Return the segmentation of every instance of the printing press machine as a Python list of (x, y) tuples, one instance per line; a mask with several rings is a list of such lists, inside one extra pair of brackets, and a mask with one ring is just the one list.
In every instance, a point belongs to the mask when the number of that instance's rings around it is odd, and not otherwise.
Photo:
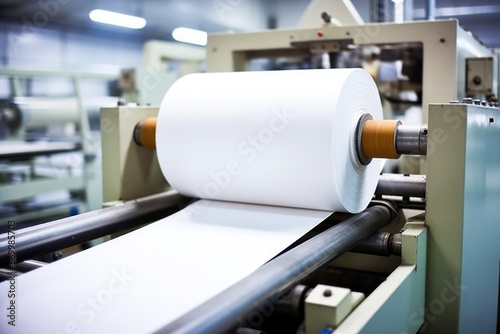
[[(473, 329), (494, 333), (497, 321), (498, 285), (498, 247), (499, 227), (496, 219), (498, 211), (500, 157), (489, 153), (489, 148), (500, 143), (499, 108), (463, 103), (430, 105), (427, 135), (427, 176), (382, 175), (370, 208), (357, 215), (335, 214), (281, 254), (241, 281), (173, 323), (167, 324), (161, 332), (223, 332), (241, 324), (240, 318), (246, 319), (238, 333), (253, 327), (271, 332), (295, 332), (303, 320), (308, 334), (330, 327), (339, 333), (410, 332), (468, 332)], [(40, 265), (30, 259), (37, 255), (53, 251), (125, 229), (132, 229), (181, 209), (192, 200), (183, 197), (173, 190), (112, 205), (104, 209), (17, 231), (15, 251), (17, 264), (13, 267), (20, 272), (31, 270)], [(128, 157), (140, 154), (143, 167), (155, 160), (155, 152), (127, 140)], [(3, 267), (7, 265), (10, 258), (6, 234), (3, 234), (0, 252)], [(411, 144), (401, 133), (395, 139), (413, 149), (420, 149), (425, 141), (421, 138)], [(106, 110), (111, 113), (134, 111), (134, 115), (140, 113), (140, 107), (120, 107)], [(107, 162), (116, 162), (116, 155), (108, 154), (104, 143), (104, 156), (114, 157)], [(9, 276), (14, 272), (4, 269), (3, 274)], [(133, 125), (127, 134), (133, 137)], [(435, 142), (429, 151), (431, 139)]]
[[(266, 50), (274, 54), (307, 53), (322, 43), (324, 35), (330, 39), (328, 47), (342, 47), (338, 36), (352, 36), (357, 44), (422, 42), (425, 61), (423, 65), (422, 102), (425, 126), (395, 125), (392, 148), (398, 154), (426, 156), (421, 163), (424, 175), (382, 174), (372, 202), (366, 210), (356, 215), (336, 213), (274, 258), (241, 281), (158, 330), (163, 333), (286, 333), (441, 333), (498, 332), (500, 233), (500, 157), (494, 150), (500, 146), (500, 110), (494, 103), (466, 98), (464, 66), (466, 56), (484, 57), (488, 52), (459, 28), (455, 20), (401, 24), (322, 26), (321, 37), (314, 27), (261, 33), (217, 35), (209, 38), (207, 65), (209, 71), (239, 70), (253, 56), (262, 56)], [(168, 186), (160, 171), (151, 134), (155, 127), (153, 119), (158, 113), (158, 107), (122, 106), (114, 108), (102, 108), (101, 115), (105, 209), (17, 231), (14, 266), (9, 265), (13, 252), (9, 252), (7, 233), (0, 236), (0, 257), (4, 278), (50, 265), (33, 262), (34, 257), (107, 235), (134, 234), (136, 229), (182, 209), (197, 200), (184, 197)], [(380, 35), (358, 37), (361, 31), (371, 31), (370, 26), (382, 29)], [(137, 308), (137, 317), (143, 312), (160, 312), (146, 308)], [(421, 37), (408, 39), (414, 33)], [(395, 41), (396, 30), (400, 39)]]

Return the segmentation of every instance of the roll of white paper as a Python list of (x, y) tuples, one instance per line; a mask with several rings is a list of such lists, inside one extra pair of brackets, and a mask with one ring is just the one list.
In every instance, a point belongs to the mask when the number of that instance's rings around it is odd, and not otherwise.
[(172, 187), (187, 196), (219, 200), (336, 211), (360, 212), (365, 208), (372, 197), (378, 180), (380, 161), (374, 160), (367, 166), (360, 165), (356, 158), (354, 132), (361, 114), (368, 113), (375, 119), (382, 118), (381, 104), (376, 84), (368, 73), (360, 69), (333, 69), (329, 70), (307, 70), (192, 74), (179, 79), (167, 92), (159, 112), (156, 135), (157, 152), (162, 171)]

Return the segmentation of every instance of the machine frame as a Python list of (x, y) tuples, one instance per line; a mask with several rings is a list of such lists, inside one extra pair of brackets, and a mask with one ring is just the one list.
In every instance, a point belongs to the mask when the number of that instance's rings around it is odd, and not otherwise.
[(322, 50), (329, 51), (339, 51), (350, 44), (361, 45), (371, 45), (423, 43), (423, 74), (422, 93), (423, 122), (427, 123), (427, 110), (429, 104), (449, 101), (465, 97), (466, 79), (466, 57), (493, 57), (492, 52), (482, 45), (470, 34), (459, 26), (457, 20), (444, 20), (398, 23), (378, 23), (349, 26), (322, 25), (318, 15), (318, 28), (262, 31), (264, 32), (209, 35), (207, 47), (207, 72), (240, 71), (246, 70), (250, 60), (256, 58), (303, 57)]

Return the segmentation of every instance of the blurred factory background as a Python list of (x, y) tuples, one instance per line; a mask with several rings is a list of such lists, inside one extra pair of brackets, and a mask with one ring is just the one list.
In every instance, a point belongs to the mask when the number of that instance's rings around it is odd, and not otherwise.
[[(168, 1), (147, 0), (143, 1), (106, 1), (42, 0), (38, 1), (22, 0), (1, 0), (0, 5), (0, 54), (2, 66), (22, 66), (36, 69), (103, 70), (113, 71), (126, 67), (137, 67), (141, 62), (143, 44), (150, 39), (173, 41), (172, 32), (176, 27), (187, 27), (212, 33), (230, 31), (241, 32), (277, 28), (294, 28), (308, 4), (309, 0), (296, 0), (250, 1), (246, 0)], [(432, 1), (416, 0), (405, 0), (404, 7), (404, 20), (422, 20), (427, 18), (446, 19), (456, 18), (464, 28), (472, 32), (489, 48), (500, 48), (500, 4), (495, 0), (436, 0)], [(133, 30), (96, 23), (89, 19), (90, 11), (98, 8), (144, 17), (148, 22), (143, 29)], [(390, 0), (353, 0), (353, 4), (365, 22), (391, 22), (395, 20), (394, 9), (395, 3)]]
[[(277, 313), (265, 320), (263, 327), (276, 329), (268, 333), (330, 333), (341, 324), (338, 333), (432, 333), (485, 333), (500, 332), (498, 220), (500, 191), (498, 99), (500, 95), (500, 0), (84, 0), (0, 0), (0, 291), (6, 304), (7, 281), (19, 276), (20, 306), (36, 310), (19, 321), (18, 333), (33, 332), (33, 328), (47, 332), (69, 320), (64, 297), (85, 300), (77, 294), (89, 290), (106, 306), (112, 299), (112, 282), (103, 289), (96, 282), (121, 261), (143, 275), (127, 293), (146, 291), (162, 302), (159, 292), (171, 284), (164, 277), (186, 274), (155, 253), (175, 238), (186, 244), (178, 251), (194, 258), (182, 262), (196, 269), (199, 254), (215, 245), (228, 255), (233, 249), (214, 242), (202, 251), (191, 251), (191, 236), (141, 234), (135, 229), (179, 211), (197, 199), (185, 197), (169, 186), (160, 167), (156, 149), (156, 120), (164, 94), (177, 79), (189, 73), (257, 70), (361, 68), (367, 83), (377, 87), (381, 102), (368, 107), (356, 116), (349, 139), (350, 157), (361, 171), (374, 159), (387, 159), (369, 208), (359, 215), (335, 214), (266, 264), (274, 273), (272, 277), (258, 272), (239, 287), (240, 294), (217, 295), (213, 305), (191, 310), (182, 324), (218, 325), (218, 331), (196, 328), (196, 332), (262, 333), (231, 322), (238, 317), (225, 312), (251, 313), (266, 298), (277, 297)], [(126, 326), (135, 322), (144, 332), (145, 314), (158, 318), (165, 333), (177, 325), (162, 319), (164, 307), (144, 307), (125, 298), (106, 310), (108, 317), (82, 326)], [(178, 93), (182, 101), (194, 102), (187, 110), (209, 105), (223, 116), (230, 114), (216, 104), (230, 94), (211, 83)], [(333, 294), (321, 284), (352, 289), (338, 305), (327, 305), (318, 312), (315, 307)], [(319, 109), (310, 81), (302, 80), (304, 110)], [(295, 177), (279, 181), (297, 188), (297, 196), (310, 196)], [(258, 102), (251, 90), (260, 85), (251, 84), (244, 90), (228, 79), (223, 80)], [(300, 160), (315, 166), (298, 152), (281, 173)], [(368, 109), (382, 111), (385, 121), (373, 120)], [(232, 95), (230, 111), (246, 104)], [(92, 332), (121, 332), (113, 327), (96, 327)], [(192, 275), (203, 283), (211, 268)], [(192, 129), (209, 129), (203, 116), (197, 127), (189, 123)], [(288, 100), (288, 85), (277, 84), (281, 94)], [(80, 332), (68, 321), (64, 332)], [(331, 324), (331, 311), (343, 313)], [(204, 151), (202, 159), (208, 167), (210, 155)], [(206, 185), (221, 186), (209, 171), (212, 182)], [(294, 249), (304, 252), (299, 264)], [(310, 148), (300, 140), (292, 145)], [(217, 306), (231, 305), (219, 314)], [(358, 101), (353, 93), (345, 100)], [(83, 266), (77, 259), (91, 259)], [(334, 188), (326, 179), (323, 187)], [(187, 208), (197, 212), (196, 203)]]
[[(204, 33), (263, 31), (267, 29), (295, 28), (310, 1), (306, 0), (250, 1), (246, 0), (170, 1), (144, 0), (107, 1), (45, 0), (0, 0), (0, 135), (2, 152), (0, 156), (0, 218), (15, 219), (22, 227), (99, 208), (103, 205), (100, 136), (115, 125), (99, 121), (99, 108), (120, 103), (159, 104), (166, 90), (175, 79), (187, 73), (205, 71)], [(462, 27), (473, 34), (487, 48), (497, 52), (500, 47), (500, 5), (497, 0), (408, 0), (402, 1), (380, 0), (352, 0), (364, 22), (398, 22), (429, 19), (458, 19)], [(146, 20), (142, 29), (130, 29), (91, 21), (89, 13), (97, 8), (132, 15)], [(307, 68), (316, 65), (257, 59), (249, 65), (253, 69)], [(180, 27), (195, 29), (202, 34), (200, 46), (176, 41), (173, 36), (173, 30)], [(334, 60), (343, 66), (358, 66), (371, 55), (363, 52)], [(386, 76), (396, 75), (392, 67), (381, 67), (379, 75)], [(420, 110), (414, 123), (420, 123)], [(316, 59), (316, 64), (325, 60)]]

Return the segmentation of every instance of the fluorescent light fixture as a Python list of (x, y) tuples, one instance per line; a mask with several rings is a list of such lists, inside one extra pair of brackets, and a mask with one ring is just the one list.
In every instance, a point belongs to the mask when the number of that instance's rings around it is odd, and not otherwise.
[(207, 32), (199, 30), (183, 27), (178, 27), (173, 30), (172, 34), (173, 38), (177, 41), (193, 44), (204, 46), (206, 46), (207, 42)]
[(90, 12), (89, 16), (92, 21), (102, 23), (123, 27), (134, 29), (140, 29), (144, 28), (146, 24), (146, 20), (140, 17), (128, 15), (116, 12), (99, 9), (95, 9)]

